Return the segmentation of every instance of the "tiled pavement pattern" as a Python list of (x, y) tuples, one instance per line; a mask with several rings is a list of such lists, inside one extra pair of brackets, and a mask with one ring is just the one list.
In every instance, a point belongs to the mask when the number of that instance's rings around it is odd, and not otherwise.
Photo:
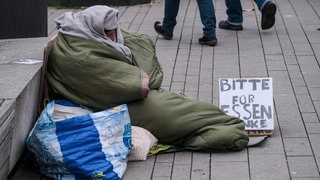
[[(164, 69), (165, 77), (163, 87), (170, 90), (184, 93), (188, 96), (213, 103), (218, 104), (218, 78), (225, 77), (272, 77), (274, 89), (275, 129), (272, 136), (259, 146), (246, 149), (239, 152), (215, 153), (184, 152), (164, 154), (150, 157), (145, 161), (129, 163), (123, 180), (169, 180), (185, 180), (189, 179), (198, 180), (285, 180), (289, 179), (298, 180), (319, 180), (320, 158), (320, 46), (320, 0), (274, 0), (278, 7), (275, 26), (268, 30), (261, 30), (260, 25), (261, 14), (252, 0), (242, 0), (244, 12), (244, 30), (239, 32), (217, 29), (218, 46), (214, 47), (198, 45), (198, 38), (202, 36), (202, 27), (196, 2), (195, 0), (182, 0), (173, 40), (169, 41), (157, 36), (153, 29), (153, 23), (163, 18), (164, 0), (157, 0), (149, 4), (134, 6), (115, 7), (121, 11), (120, 19), (121, 27), (139, 31), (150, 35), (156, 44), (158, 58)], [(41, 176), (36, 173), (27, 165), (22, 162), (22, 167), (18, 169), (13, 177), (14, 180), (41, 179)], [(217, 21), (226, 19), (224, 0), (215, 0), (215, 4)], [(57, 10), (49, 8), (49, 31), (51, 37), (55, 33), (53, 19), (66, 10)]]

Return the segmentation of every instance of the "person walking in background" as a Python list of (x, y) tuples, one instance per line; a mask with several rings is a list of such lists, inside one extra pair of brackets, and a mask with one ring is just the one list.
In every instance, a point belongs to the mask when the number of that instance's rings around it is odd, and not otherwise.
[[(199, 8), (201, 21), (204, 27), (203, 28), (203, 37), (199, 38), (199, 43), (202, 44), (206, 45), (215, 46), (217, 43), (216, 32), (216, 19), (215, 14), (214, 5), (212, 0), (197, 0), (197, 3)], [(177, 23), (176, 18), (179, 10), (180, 0), (165, 0), (164, 17), (162, 23), (158, 21), (157, 20), (154, 24), (154, 28), (157, 33), (161, 35), (164, 39), (169, 40), (173, 39), (173, 34), (174, 28)]]
[[(219, 23), (219, 28), (223, 29), (232, 30), (243, 30), (243, 25), (242, 27), (243, 19), (243, 13), (242, 6), (240, 0), (225, 0), (225, 3), (227, 8), (226, 13), (228, 17), (227, 20), (221, 21)], [(262, 14), (261, 17), (261, 28), (264, 30), (269, 29), (274, 26), (275, 20), (275, 16), (277, 7), (276, 6), (272, 1), (268, 0), (254, 0)]]

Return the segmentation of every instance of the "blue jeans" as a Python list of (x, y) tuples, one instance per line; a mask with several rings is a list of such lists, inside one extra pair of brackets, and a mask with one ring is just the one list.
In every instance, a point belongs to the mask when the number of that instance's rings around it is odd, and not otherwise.
[[(215, 37), (216, 35), (216, 31), (215, 33), (216, 27), (216, 20), (214, 7), (213, 2), (212, 0), (197, 0), (197, 3), (199, 8), (201, 21), (203, 25), (203, 30), (204, 36), (211, 37)], [(180, 0), (165, 0), (164, 18), (163, 19), (162, 27), (164, 30), (173, 34), (173, 32), (174, 28), (177, 23), (176, 18), (179, 10)]]
[[(227, 8), (226, 13), (228, 17), (228, 21), (232, 24), (237, 25), (242, 25), (243, 19), (243, 15), (242, 6), (240, 0), (225, 0), (225, 3)], [(260, 11), (269, 0), (254, 0), (254, 1), (257, 5)]]

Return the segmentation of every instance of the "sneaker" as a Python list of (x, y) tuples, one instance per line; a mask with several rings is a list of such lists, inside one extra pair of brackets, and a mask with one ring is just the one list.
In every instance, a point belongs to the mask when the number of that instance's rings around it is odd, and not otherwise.
[(261, 27), (264, 30), (271, 28), (275, 23), (275, 16), (277, 7), (276, 6), (274, 2), (270, 1), (266, 3), (261, 12), (262, 12)]
[(158, 21), (157, 20), (154, 24), (154, 28), (156, 32), (162, 36), (163, 36), (164, 39), (168, 40), (172, 40), (173, 36), (173, 34), (165, 31), (166, 30), (163, 30), (161, 23)]
[(230, 21), (224, 20), (226, 21), (220, 21), (218, 25), (220, 27), (218, 28), (229, 30), (243, 30), (243, 26), (241, 25), (234, 25), (229, 22)]
[(211, 46), (215, 46), (217, 43), (218, 42), (216, 37), (208, 37), (204, 36), (200, 38), (199, 39), (199, 44), (207, 45)]

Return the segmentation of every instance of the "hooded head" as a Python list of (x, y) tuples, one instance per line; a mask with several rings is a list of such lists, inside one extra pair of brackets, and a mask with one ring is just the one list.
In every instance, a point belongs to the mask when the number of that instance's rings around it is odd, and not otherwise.
[[(123, 54), (129, 59), (131, 60), (131, 52), (129, 48), (125, 46), (122, 34), (118, 24), (118, 10), (107, 6), (99, 5), (95, 5), (81, 11), (77, 12), (67, 12), (55, 19), (56, 24), (57, 22), (57, 27), (60, 33), (96, 41), (112, 47)], [(109, 30), (115, 30), (116, 34), (116, 40), (114, 41), (107, 36), (106, 31)]]

